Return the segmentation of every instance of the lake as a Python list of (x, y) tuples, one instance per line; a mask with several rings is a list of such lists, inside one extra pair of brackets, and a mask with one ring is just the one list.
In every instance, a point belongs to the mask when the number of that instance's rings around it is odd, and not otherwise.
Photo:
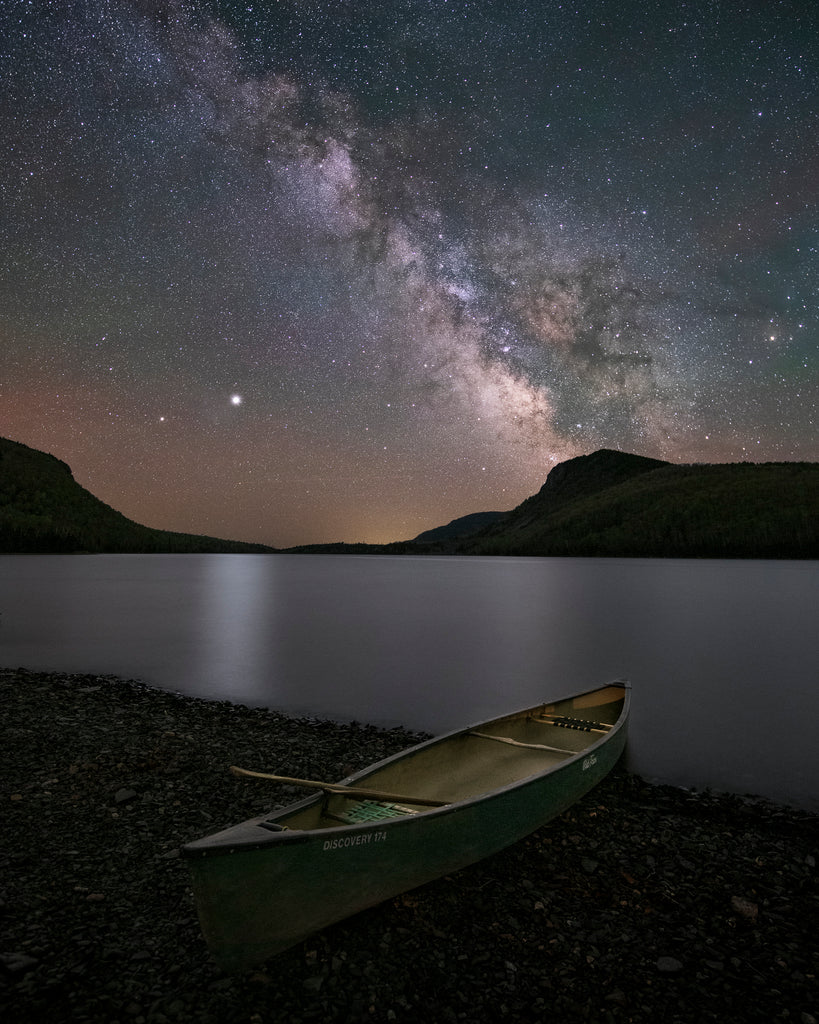
[(630, 678), (634, 691), (627, 766), (647, 779), (756, 795), (819, 811), (816, 729), (819, 722), (819, 563), (791, 561), (485, 558), (385, 556), (210, 555), (0, 556), (0, 664), (9, 667), (122, 675), (185, 694), (273, 708), (294, 714), (408, 727), (437, 733), (616, 678)]

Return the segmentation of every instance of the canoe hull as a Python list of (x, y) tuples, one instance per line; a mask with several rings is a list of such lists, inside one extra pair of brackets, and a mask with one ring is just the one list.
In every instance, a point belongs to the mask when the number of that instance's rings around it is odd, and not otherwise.
[[(625, 715), (610, 733), (581, 753), (554, 768), (489, 793), (426, 813), (332, 829), (278, 833), (259, 846), (208, 849), (206, 839), (184, 848), (190, 862), (194, 892), (203, 933), (214, 958), (223, 969), (236, 972), (264, 960), (329, 925), (408, 890), (483, 859), (525, 837), (572, 805), (607, 775), (621, 754), (626, 742)], [(316, 796), (302, 805), (306, 806), (322, 799)]]

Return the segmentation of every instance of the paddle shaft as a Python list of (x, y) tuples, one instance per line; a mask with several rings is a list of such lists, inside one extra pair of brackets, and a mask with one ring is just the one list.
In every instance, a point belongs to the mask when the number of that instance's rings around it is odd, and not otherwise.
[(230, 771), (237, 776), (258, 778), (306, 788), (314, 789), (355, 799), (367, 799), (397, 803), (413, 804), (434, 807), (444, 806), (449, 802), (438, 800), (395, 794), (369, 788), (348, 786), (339, 784), (331, 784), (316, 780), (307, 780), (253, 771), (235, 766), (231, 766)]

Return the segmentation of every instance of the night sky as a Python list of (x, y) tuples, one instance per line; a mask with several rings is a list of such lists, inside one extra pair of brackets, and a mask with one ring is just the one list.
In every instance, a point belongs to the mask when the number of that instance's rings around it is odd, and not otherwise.
[(201, 0), (4, 0), (0, 6), (0, 434), (63, 458), (79, 482), (122, 513), (149, 526), (287, 546), (307, 542), (400, 540), (470, 512), (508, 509), (538, 490), (555, 463), (605, 446), (680, 462), (818, 460), (819, 234), (819, 5), (812, 0), (473, 2), (462, 0)]

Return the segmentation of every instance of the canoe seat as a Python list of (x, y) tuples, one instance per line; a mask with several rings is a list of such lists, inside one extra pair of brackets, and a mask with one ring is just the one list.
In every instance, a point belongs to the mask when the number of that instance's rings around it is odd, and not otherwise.
[(538, 715), (536, 720), (548, 725), (552, 725), (564, 728), (593, 732), (608, 732), (613, 726), (609, 724), (585, 719), (578, 719), (565, 716), (543, 715)]
[(350, 824), (355, 824), (417, 814), (419, 809), (393, 803), (386, 803), (367, 800), (362, 800), (354, 803), (349, 807), (337, 813), (331, 814), (334, 819)]

